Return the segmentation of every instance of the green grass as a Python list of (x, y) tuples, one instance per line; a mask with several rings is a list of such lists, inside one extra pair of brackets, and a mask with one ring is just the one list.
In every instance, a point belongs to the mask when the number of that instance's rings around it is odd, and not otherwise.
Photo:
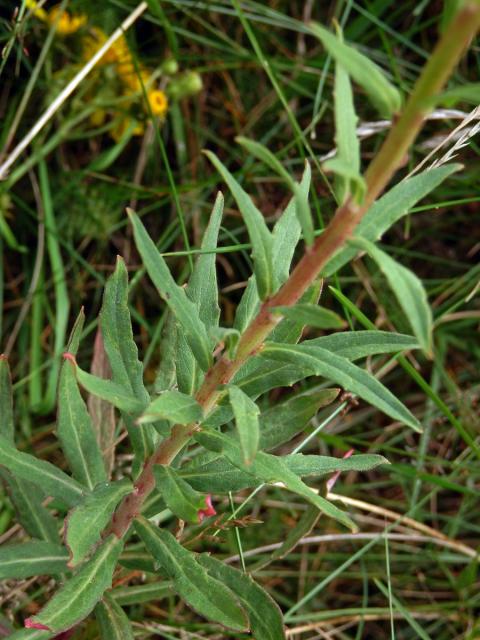
[[(112, 104), (107, 87), (87, 78), (17, 161), (0, 187), (0, 249), (1, 351), (8, 347), (14, 377), (20, 446), (57, 463), (63, 458), (52, 432), (59, 359), (74, 318), (84, 304), (88, 322), (78, 362), (88, 368), (104, 282), (113, 269), (117, 252), (125, 257), (131, 276), (131, 310), (148, 381), (154, 381), (164, 310), (142, 268), (124, 212), (131, 199), (179, 282), (186, 282), (220, 181), (200, 150), (214, 150), (255, 199), (268, 221), (273, 221), (290, 197), (284, 184), (266, 168), (251, 159), (233, 139), (241, 134), (267, 145), (292, 175), (300, 176), (304, 157), (312, 161), (316, 230), (319, 234), (335, 209), (330, 176), (325, 176), (319, 159), (334, 146), (331, 60), (304, 30), (303, 14), (310, 2), (200, 2), (173, 0), (153, 3), (127, 36), (137, 61), (155, 70), (170, 53), (183, 69), (199, 70), (205, 86), (200, 94), (173, 104), (164, 126), (154, 129), (150, 145), (142, 150), (142, 138), (133, 137), (124, 147), (109, 136), (108, 125), (94, 126), (88, 120), (99, 104)], [(335, 487), (335, 493), (375, 505), (377, 512), (350, 505), (347, 510), (368, 538), (345, 539), (341, 530), (322, 516), (309, 535), (319, 537), (253, 574), (280, 603), (291, 638), (472, 640), (478, 637), (479, 579), (474, 552), (480, 544), (479, 458), (479, 288), (480, 219), (477, 190), (480, 151), (474, 141), (457, 156), (466, 168), (451, 178), (382, 239), (383, 247), (423, 279), (436, 321), (434, 361), (422, 357), (375, 358), (371, 365), (375, 372), (384, 367), (383, 381), (421, 420), (425, 430), (421, 436), (352, 401), (323, 410), (312, 423), (304, 451), (341, 456), (348, 449), (385, 455), (392, 465), (364, 474), (344, 474)], [(403, 91), (408, 92), (430, 51), (442, 18), (438, 2), (311, 2), (313, 18), (325, 24), (334, 16), (344, 27), (345, 37), (380, 64)], [(78, 67), (78, 50), (57, 37), (48, 40), (46, 28), (21, 9), (15, 26), (2, 14), (1, 149), (21, 112), (12, 147), (29, 131), (42, 111)], [(271, 487), (220, 502), (217, 511), (233, 516), (238, 526), (207, 530), (197, 548), (215, 550), (217, 557), (241, 556), (233, 565), (248, 571), (265, 555), (251, 555), (252, 550), (283, 540), (305, 510), (305, 503), (279, 488)], [(345, 317), (352, 328), (374, 327), (408, 332), (408, 325), (373, 263), (365, 256), (342, 270), (324, 289), (322, 303)], [(119, 599), (132, 589), (126, 605), (138, 638), (224, 638), (237, 636), (201, 620), (161, 586), (150, 604), (142, 595), (154, 577), (125, 569), (116, 578)], [(228, 195), (217, 263), (224, 325), (230, 325), (251, 269), (245, 225)], [(1, 586), (2, 613), (18, 625), (51, 588), (46, 578)], [(68, 3), (110, 33), (135, 5), (111, 0), (100, 5), (86, 0)], [(458, 125), (452, 118), (428, 123), (405, 165), (411, 170), (427, 154), (421, 143)], [(0, 530), (2, 541), (21, 539), (7, 495), (0, 494)], [(479, 67), (478, 46), (474, 46), (454, 75), (452, 87), (476, 80)], [(375, 152), (384, 134), (379, 132), (362, 142), (363, 167)], [(355, 102), (361, 121), (377, 119), (359, 90)], [(124, 440), (118, 447), (118, 468), (128, 469), (128, 448)], [(79, 628), (73, 638), (97, 638), (93, 623)], [(264, 406), (289, 393), (285, 388), (261, 400)], [(391, 518), (382, 509), (412, 518), (410, 525)], [(420, 530), (424, 524), (442, 535), (441, 543)], [(134, 180), (139, 160), (146, 162), (140, 182)], [(459, 102), (457, 108), (469, 112), (474, 105)], [(252, 525), (247, 516), (264, 522)], [(288, 450), (303, 446), (299, 439)], [(18, 335), (10, 338), (18, 321)]]

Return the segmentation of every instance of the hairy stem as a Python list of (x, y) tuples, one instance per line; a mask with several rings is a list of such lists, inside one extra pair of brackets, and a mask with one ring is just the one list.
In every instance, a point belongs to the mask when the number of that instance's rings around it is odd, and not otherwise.
[[(469, 0), (461, 9), (438, 43), (422, 72), (406, 105), (365, 174), (367, 189), (364, 201), (357, 205), (351, 199), (337, 209), (329, 225), (302, 257), (286, 282), (277, 293), (263, 303), (259, 313), (241, 336), (235, 358), (230, 361), (225, 355), (218, 360), (207, 373), (204, 382), (195, 397), (207, 414), (214, 408), (221, 393), (219, 387), (229, 382), (248, 358), (257, 353), (280, 319), (270, 311), (277, 306), (290, 306), (296, 303), (303, 294), (319, 275), (322, 269), (334, 254), (345, 245), (368, 209), (385, 188), (399, 167), (421, 128), (425, 116), (433, 106), (433, 99), (446, 83), (461, 56), (480, 26), (480, 0)], [(162, 442), (157, 450), (147, 462), (135, 485), (135, 491), (125, 498), (113, 516), (109, 531), (120, 537), (126, 533), (134, 517), (140, 513), (142, 504), (155, 485), (153, 470), (155, 464), (169, 465), (188, 442), (198, 427), (176, 425), (167, 439)]]

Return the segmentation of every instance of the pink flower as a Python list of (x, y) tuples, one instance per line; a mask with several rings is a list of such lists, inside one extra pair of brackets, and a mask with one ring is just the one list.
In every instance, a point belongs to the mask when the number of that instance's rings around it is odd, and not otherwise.
[(212, 504), (211, 496), (209, 493), (205, 498), (206, 508), (198, 510), (198, 515), (200, 523), (205, 517), (216, 515), (216, 511)]

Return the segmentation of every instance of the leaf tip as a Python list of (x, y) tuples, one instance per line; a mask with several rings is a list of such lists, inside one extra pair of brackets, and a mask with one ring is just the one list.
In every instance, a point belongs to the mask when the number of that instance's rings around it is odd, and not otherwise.
[(200, 522), (202, 522), (205, 517), (209, 517), (215, 515), (217, 513), (215, 509), (212, 504), (212, 499), (210, 494), (208, 494), (205, 498), (205, 500), (206, 508), (198, 510), (198, 517)]
[(33, 618), (27, 618), (24, 622), (24, 627), (30, 629), (35, 629), (42, 630), (51, 631), (50, 627), (41, 623), (37, 622), (35, 622)]
[(75, 355), (69, 352), (64, 352), (63, 355), (63, 359), (70, 362), (75, 366), (77, 366)]

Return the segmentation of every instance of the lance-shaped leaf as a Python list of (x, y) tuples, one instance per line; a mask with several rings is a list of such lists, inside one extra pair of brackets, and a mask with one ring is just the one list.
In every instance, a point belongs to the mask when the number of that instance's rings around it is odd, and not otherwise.
[(134, 640), (133, 630), (128, 617), (118, 603), (106, 593), (103, 598), (97, 605), (95, 609), (95, 614), (99, 627), (102, 640)]
[(143, 367), (138, 358), (138, 349), (134, 341), (130, 313), (128, 307), (128, 273), (123, 259), (118, 255), (115, 271), (108, 280), (106, 285), (100, 317), (100, 321), (105, 350), (107, 354), (112, 372), (112, 380), (117, 384), (125, 389), (140, 402), (146, 406), (149, 400), (149, 395), (143, 384)]
[(66, 549), (60, 545), (49, 542), (37, 540), (33, 540), (25, 543), (7, 545), (3, 545), (0, 549), (0, 579), (11, 578), (16, 578), (18, 579), (41, 575), (54, 575), (65, 572), (68, 558), (68, 553)]
[(358, 248), (365, 251), (377, 264), (386, 277), (390, 286), (406, 316), (411, 327), (421, 346), (428, 355), (432, 356), (432, 338), (433, 322), (432, 313), (425, 290), (421, 281), (413, 272), (402, 265), (372, 243), (364, 238), (354, 238), (350, 243)]
[(291, 307), (281, 306), (273, 308), (272, 312), (280, 314), (287, 318), (300, 322), (304, 325), (321, 329), (337, 329), (346, 327), (346, 322), (339, 315), (332, 311), (324, 308), (317, 305), (305, 303), (299, 303)]
[(14, 435), (13, 408), (13, 401), (11, 379), (10, 371), (7, 357), (0, 353), (0, 434), (13, 443)]
[[(137, 475), (144, 461), (153, 451), (156, 435), (154, 429), (149, 426), (139, 428), (132, 425), (132, 416), (136, 418), (149, 401), (149, 395), (143, 384), (143, 367), (138, 358), (138, 351), (134, 340), (128, 303), (128, 274), (123, 260), (117, 256), (116, 270), (107, 281), (100, 317), (101, 332), (103, 337), (103, 348), (107, 355), (111, 370), (112, 380), (103, 380), (96, 378), (97, 393), (91, 390), (91, 395), (97, 398), (97, 402), (108, 402), (120, 409), (135, 454), (133, 464), (133, 474)], [(92, 384), (93, 379), (86, 379), (84, 385)], [(111, 434), (111, 422), (109, 429)]]
[[(219, 192), (216, 199), (209, 223), (202, 238), (201, 249), (203, 253), (196, 260), (193, 271), (186, 288), (187, 296), (197, 305), (199, 318), (205, 323), (209, 337), (218, 326), (220, 314), (218, 299), (218, 291), (216, 271), (216, 253), (218, 238), (224, 203), (223, 195)], [(179, 390), (192, 395), (197, 389), (201, 380), (201, 376), (192, 352), (183, 333), (179, 332), (177, 338), (177, 353), (173, 356), (176, 361), (177, 378)]]
[[(258, 470), (250, 467), (245, 471), (245, 466), (234, 464), (222, 454), (221, 445), (211, 439), (206, 439), (204, 444), (216, 447), (217, 451), (200, 457), (200, 461), (193, 461), (185, 465), (178, 471), (179, 475), (197, 490), (221, 494), (259, 486), (264, 481), (259, 475), (255, 475)], [(283, 461), (289, 470), (300, 477), (324, 477), (338, 471), (364, 471), (372, 469), (382, 464), (388, 464), (387, 460), (382, 456), (371, 454), (357, 455), (345, 460), (327, 456), (322, 456), (298, 454), (293, 454), (282, 457)], [(238, 459), (243, 463), (240, 455)]]
[(97, 484), (107, 479), (105, 467), (92, 422), (85, 403), (79, 391), (76, 375), (76, 364), (66, 357), (61, 369), (58, 392), (58, 409), (57, 432), (62, 447), (74, 477), (85, 486), (91, 489)]
[(186, 289), (188, 297), (197, 305), (199, 316), (207, 328), (218, 327), (220, 315), (220, 309), (218, 301), (218, 292), (216, 270), (216, 253), (219, 231), (223, 213), (224, 201), (223, 194), (218, 192), (209, 222), (202, 238), (201, 249), (204, 253), (200, 254), (195, 263), (194, 268)]
[(324, 163), (325, 169), (337, 173), (337, 189), (339, 202), (343, 203), (351, 193), (357, 201), (361, 199), (365, 191), (365, 182), (360, 174), (360, 145), (356, 130), (358, 118), (355, 112), (352, 89), (349, 76), (345, 68), (337, 61), (335, 68), (334, 99), (336, 156)]
[(60, 523), (42, 503), (45, 498), (45, 494), (40, 487), (35, 485), (28, 481), (17, 478), (10, 473), (4, 470), (0, 470), (1, 477), (5, 480), (7, 492), (16, 512), (17, 518), (19, 522), (32, 537), (47, 541), (54, 543), (59, 542), (59, 535)]
[[(288, 279), (293, 255), (301, 234), (301, 227), (297, 216), (296, 199), (292, 198), (284, 211), (275, 224), (272, 233), (273, 244), (272, 253), (278, 287)], [(244, 293), (236, 310), (234, 327), (242, 333), (258, 312), (260, 305), (255, 277), (253, 274), (249, 279)], [(307, 165), (300, 184), (300, 188), (307, 199), (310, 188), (311, 174), (309, 165)]]
[[(170, 582), (163, 580), (156, 580), (155, 582), (151, 582), (129, 586), (121, 586), (114, 589), (110, 592), (111, 597), (114, 598), (117, 603), (122, 606), (134, 605), (149, 602), (156, 601), (171, 597), (172, 589)], [(148, 554), (149, 562), (153, 565), (153, 558)], [(151, 572), (155, 571), (152, 565)], [(121, 557), (120, 561), (123, 565), (123, 560)]]
[(186, 425), (195, 422), (200, 422), (203, 418), (203, 411), (201, 407), (195, 399), (183, 393), (173, 390), (164, 392), (150, 403), (138, 420), (140, 424), (154, 422), (162, 419), (166, 419), (176, 423)]
[(265, 590), (258, 585), (248, 574), (239, 571), (229, 566), (207, 554), (201, 554), (198, 558), (199, 563), (207, 570), (209, 575), (220, 581), (233, 591), (239, 599), (242, 606), (247, 613), (250, 623), (250, 632), (255, 640), (285, 640), (285, 635), (282, 614), (278, 606)]
[(36, 458), (29, 454), (17, 451), (4, 437), (0, 436), (0, 465), (4, 466), (13, 474), (22, 479), (27, 480), (41, 487), (45, 494), (59, 499), (63, 503), (69, 506), (75, 506), (83, 496), (84, 488), (72, 478), (50, 463)]
[(382, 331), (362, 330), (360, 331), (339, 332), (330, 335), (312, 339), (305, 340), (300, 344), (308, 346), (317, 346), (327, 350), (337, 355), (352, 361), (374, 355), (404, 351), (415, 349), (419, 347), (417, 340), (412, 336), (390, 332)]
[(209, 151), (204, 152), (226, 182), (237, 204), (245, 222), (252, 245), (252, 253), (254, 261), (254, 270), (259, 296), (263, 300), (274, 291), (276, 286), (276, 279), (273, 265), (272, 246), (272, 236), (266, 224), (263, 216), (253, 202), (251, 198), (243, 189), (234, 177), (218, 158), (215, 154)]
[(150, 522), (143, 518), (138, 518), (135, 522), (136, 531), (165, 574), (172, 580), (174, 589), (186, 603), (199, 614), (207, 619), (237, 631), (248, 631), (247, 617), (238, 600), (231, 590), (219, 581), (208, 575), (207, 571), (199, 564), (194, 554), (183, 547), (167, 530), (154, 527)]
[[(304, 341), (300, 344), (312, 346), (319, 346), (350, 360), (355, 360), (372, 355), (396, 352), (418, 348), (418, 341), (411, 336), (379, 331), (359, 331), (355, 332), (343, 332)], [(257, 396), (273, 388), (284, 386), (289, 386), (304, 378), (304, 371), (301, 367), (290, 362), (286, 363), (272, 360), (264, 354), (250, 359), (234, 378), (234, 383), (245, 391), (248, 395)]]
[[(307, 245), (313, 244), (314, 236), (314, 230), (311, 212), (308, 202), (308, 193), (297, 184), (272, 152), (265, 146), (257, 142), (238, 135), (236, 141), (244, 147), (247, 151), (260, 160), (282, 178), (293, 193), (295, 199), (296, 211)], [(310, 173), (310, 167), (308, 161), (305, 164), (305, 171)]]
[[(42, 504), (45, 495), (40, 488), (27, 481), (16, 477), (4, 469), (0, 469), (0, 476), (4, 482), (10, 499), (15, 509), (18, 520), (28, 533), (35, 538), (52, 542), (57, 542), (59, 538), (58, 532), (59, 526), (54, 517)], [(0, 434), (14, 447), (13, 399), (10, 370), (6, 356), (0, 355)]]
[[(115, 436), (116, 420), (114, 407), (108, 402), (90, 393), (87, 402), (88, 410), (92, 420), (92, 423), (103, 458), (108, 478), (110, 477), (113, 467), (115, 455)], [(111, 368), (105, 351), (101, 328), (98, 326), (95, 338), (93, 350), (93, 356), (91, 366), (91, 374), (103, 378), (111, 379)]]
[(100, 398), (109, 402), (123, 412), (133, 415), (140, 413), (144, 407), (144, 403), (129, 392), (129, 390), (111, 380), (107, 380), (91, 374), (83, 370), (75, 364), (77, 378), (81, 385), (90, 393), (95, 395)]
[(233, 385), (229, 387), (229, 396), (235, 420), (237, 430), (245, 464), (250, 465), (253, 461), (256, 455), (260, 438), (259, 427), (259, 415), (260, 411), (256, 403), (252, 400), (238, 387)]
[(382, 116), (389, 117), (400, 111), (402, 99), (399, 92), (387, 79), (381, 69), (367, 57), (352, 47), (345, 43), (339, 38), (319, 24), (313, 22), (309, 25), (312, 32), (322, 43), (326, 50), (365, 91), (372, 103), (379, 111)]
[[(462, 167), (458, 164), (451, 164), (429, 170), (404, 180), (395, 186), (371, 206), (357, 227), (355, 233), (357, 237), (362, 237), (375, 242), (396, 222), (409, 212), (416, 203), (432, 191), (448, 177)], [(347, 246), (336, 254), (327, 264), (321, 273), (326, 277), (330, 276), (355, 257), (357, 250)]]
[(162, 336), (159, 348), (160, 358), (160, 363), (156, 373), (154, 385), (154, 390), (157, 394), (170, 389), (176, 385), (176, 368), (177, 346), (177, 325), (175, 317), (171, 311), (167, 308), (165, 320), (162, 332)]
[(200, 366), (203, 370), (207, 370), (211, 363), (212, 357), (208, 335), (205, 325), (199, 317), (197, 307), (188, 297), (184, 289), (178, 285), (173, 278), (167, 265), (137, 215), (133, 211), (128, 210), (133, 228), (136, 245), (148, 273), (160, 295), (166, 302), (184, 331), (188, 343)]
[(289, 441), (296, 435), (303, 430), (319, 409), (332, 403), (339, 394), (340, 389), (323, 389), (318, 391), (294, 397), (263, 412), (260, 417), (260, 449), (268, 451)]
[(239, 443), (232, 438), (219, 432), (209, 431), (203, 431), (195, 435), (196, 440), (208, 449), (221, 453), (234, 465), (245, 471), (249, 472), (256, 477), (269, 484), (279, 482), (283, 483), (288, 489), (304, 498), (324, 513), (353, 530), (357, 528), (348, 516), (330, 502), (310, 489), (287, 465), (283, 459), (263, 452), (258, 452), (254, 461), (250, 466), (245, 465)]
[(65, 542), (70, 553), (69, 566), (74, 568), (88, 555), (99, 541), (101, 533), (107, 525), (114, 510), (119, 501), (132, 490), (132, 485), (127, 479), (114, 482), (100, 484), (79, 503), (67, 516), (65, 531)]
[(155, 465), (154, 472), (157, 488), (160, 492), (167, 506), (176, 516), (182, 520), (193, 523), (199, 523), (203, 518), (204, 513), (210, 510), (213, 516), (215, 512), (209, 503), (209, 497), (201, 494), (194, 490), (183, 478), (178, 475), (176, 471), (169, 466), (159, 465)]
[(304, 345), (283, 345), (276, 343), (267, 343), (264, 352), (270, 358), (293, 363), (314, 375), (322, 376), (339, 384), (345, 389), (357, 395), (393, 418), (409, 426), (417, 431), (421, 431), (421, 426), (415, 417), (389, 390), (372, 375), (353, 364), (349, 360), (320, 347)]
[(39, 613), (25, 621), (25, 628), (42, 629), (58, 633), (70, 628), (88, 616), (102, 596), (106, 589), (111, 586), (113, 573), (124, 542), (112, 534), (100, 545), (90, 560), (84, 564), (77, 573), (66, 581)]

